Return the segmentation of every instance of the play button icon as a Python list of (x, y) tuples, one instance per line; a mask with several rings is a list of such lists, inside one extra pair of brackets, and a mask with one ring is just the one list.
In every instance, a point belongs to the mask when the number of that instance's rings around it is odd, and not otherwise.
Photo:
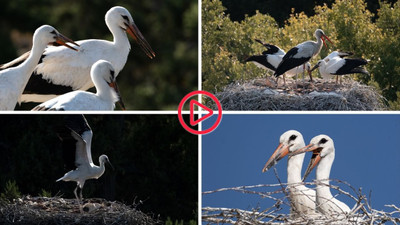
[[(181, 101), (178, 107), (178, 117), (181, 124), (185, 129), (191, 133), (196, 134), (206, 134), (214, 130), (218, 126), (221, 121), (222, 117), (222, 108), (220, 103), (216, 97), (210, 93), (205, 91), (193, 91), (185, 96)], [(189, 102), (190, 116), (190, 120), (189, 125), (185, 122), (182, 115), (183, 107), (186, 101), (191, 98), (197, 95), (202, 95), (206, 98), (211, 98), (212, 101), (214, 101), (218, 108), (218, 113), (214, 112), (212, 109), (197, 101), (192, 98)], [(212, 126), (204, 130), (196, 130), (191, 127), (190, 126), (196, 126), (203, 121), (210, 118), (215, 115), (217, 115), (217, 119)], [(195, 119), (195, 116), (198, 116), (198, 119)], [(205, 127), (199, 126), (203, 128)], [(197, 110), (194, 109), (197, 108)]]
[[(195, 100), (191, 100), (190, 103), (190, 125), (193, 126), (197, 125), (200, 122), (212, 116), (213, 115), (213, 111), (209, 108)], [(207, 111), (208, 113), (205, 115), (196, 120), (194, 118), (194, 109), (195, 105), (196, 105), (202, 109)]]

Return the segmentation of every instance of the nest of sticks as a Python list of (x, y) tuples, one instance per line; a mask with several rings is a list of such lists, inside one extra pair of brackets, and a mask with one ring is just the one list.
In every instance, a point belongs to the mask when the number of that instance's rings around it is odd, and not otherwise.
[[(263, 197), (273, 200), (274, 204), (266, 208), (255, 208), (248, 210), (235, 208), (217, 207), (213, 207), (203, 206), (202, 211), (202, 221), (208, 224), (225, 224), (248, 225), (254, 225), (277, 224), (281, 225), (322, 224), (355, 224), (359, 225), (382, 224), (389, 222), (396, 224), (400, 223), (400, 208), (394, 205), (385, 205), (388, 211), (376, 210), (371, 207), (370, 203), (360, 189), (357, 190), (347, 183), (339, 180), (331, 180), (330, 188), (338, 192), (334, 197), (344, 195), (353, 200), (355, 203), (350, 213), (340, 213), (328, 216), (318, 213), (311, 215), (300, 214), (299, 216), (294, 216), (289, 213), (283, 213), (291, 207), (289, 196), (288, 186), (286, 183), (270, 184), (264, 184), (217, 189), (212, 191), (206, 191), (201, 194), (208, 195), (226, 191), (233, 191), (249, 195), (259, 195), (261, 202)], [(303, 184), (315, 186), (316, 182), (308, 182)], [(345, 186), (343, 189), (338, 186)], [(348, 189), (351, 191), (346, 191)]]
[[(223, 110), (248, 111), (258, 110), (267, 111), (283, 111), (287, 110), (298, 111), (308, 110), (306, 111), (333, 111), (337, 110), (346, 111), (356, 111), (361, 110), (365, 111), (380, 110), (388, 110), (384, 103), (384, 98), (373, 87), (361, 84), (353, 80), (347, 80), (341, 84), (336, 84), (335, 81), (326, 81), (316, 78), (313, 82), (288, 79), (286, 85), (276, 83), (276, 79), (271, 77), (261, 79), (255, 79), (241, 84), (237, 83), (230, 84), (221, 92), (215, 94), (222, 106)], [(218, 108), (211, 101), (206, 104), (215, 110)]]
[(138, 205), (129, 206), (115, 201), (111, 202), (103, 199), (88, 199), (84, 200), (83, 209), (84, 213), (80, 213), (79, 207), (75, 199), (66, 199), (58, 197), (36, 197), (24, 196), (24, 197), (16, 199), (11, 203), (2, 202), (0, 205), (0, 224), (22, 224), (26, 225), (35, 224), (40, 224), (44, 225), (51, 224), (84, 224), (88, 225), (95, 224), (133, 224), (148, 225), (159, 224), (160, 221), (151, 217), (134, 208)]

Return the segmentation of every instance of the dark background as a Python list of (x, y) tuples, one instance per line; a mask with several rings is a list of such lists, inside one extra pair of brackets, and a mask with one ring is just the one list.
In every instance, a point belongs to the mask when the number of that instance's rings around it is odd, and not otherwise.
[[(118, 200), (129, 205), (143, 201), (137, 208), (142, 211), (155, 217), (159, 214), (164, 221), (169, 217), (173, 220), (195, 220), (197, 210), (198, 170), (198, 137), (187, 132), (179, 124), (177, 115), (86, 115), (86, 118), (94, 133), (92, 143), (92, 157), (95, 164), (99, 166), (98, 157), (106, 153), (115, 169), (114, 171), (107, 163), (105, 173), (97, 180), (87, 180), (83, 190), (83, 198), (104, 198), (108, 200)], [(56, 195), (65, 198), (75, 198), (73, 192), (77, 182), (54, 182), (68, 172), (64, 167), (64, 163), (61, 142), (57, 135), (57, 130), (64, 125), (64, 115), (1, 115), (0, 120), (0, 193), (4, 190), (7, 181), (15, 181), (23, 195), (39, 196), (43, 190), (51, 192), (52, 197)]]
[(114, 1), (110, 0), (89, 0), (85, 1), (77, 0), (62, 1), (58, 0), (38, 0), (34, 1), (18, 0), (8, 1), (0, 0), (0, 64), (8, 62), (30, 49), (32, 41), (32, 35), (36, 28), (44, 24), (52, 25), (60, 32), (76, 41), (86, 39), (103, 39), (112, 40), (112, 36), (105, 23), (104, 18), (105, 14), (111, 7), (119, 5), (125, 7), (131, 14), (136, 24), (157, 55), (154, 60), (149, 59), (130, 36), (131, 51), (124, 69), (120, 73), (117, 80), (120, 87), (121, 94), (128, 109), (147, 109), (151, 110), (160, 109), (176, 109), (181, 99), (189, 92), (197, 89), (198, 67), (198, 1), (194, 0), (151, 0), (147, 1), (125, 0)]
[[(272, 16), (276, 21), (281, 28), (284, 24), (284, 21), (289, 18), (293, 8), (294, 8), (296, 13), (303, 12), (309, 16), (314, 15), (314, 6), (326, 4), (330, 7), (335, 0), (271, 0), (222, 0), (223, 5), (227, 8), (227, 12), (230, 16), (231, 20), (235, 21), (239, 21), (243, 20), (246, 14), (250, 16), (254, 15), (256, 10), (264, 14), (268, 14)], [(375, 0), (365, 0), (368, 10), (376, 14), (379, 7), (379, 1)], [(387, 2), (393, 3), (398, 1), (396, 0), (388, 0)]]

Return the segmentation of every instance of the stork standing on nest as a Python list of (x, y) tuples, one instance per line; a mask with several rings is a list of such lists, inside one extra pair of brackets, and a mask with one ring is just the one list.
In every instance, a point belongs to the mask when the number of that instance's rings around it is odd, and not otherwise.
[[(246, 62), (252, 62), (257, 66), (268, 71), (269, 70), (275, 72), (283, 57), (286, 53), (282, 49), (275, 45), (265, 43), (257, 39), (256, 40), (257, 42), (261, 44), (269, 50), (262, 52), (262, 55), (256, 55), (250, 56), (247, 60), (246, 58)], [(301, 66), (296, 67), (289, 70), (284, 73), (283, 76), (284, 85), (287, 85), (286, 84), (285, 76), (292, 77), (295, 75), (298, 76), (298, 74), (302, 73), (304, 68), (301, 64)], [(307, 62), (306, 65), (306, 70), (310, 72), (311, 66), (311, 64)]]
[[(317, 39), (317, 41), (308, 41), (304, 42), (289, 50), (283, 57), (281, 62), (278, 66), (274, 74), (277, 77), (283, 74), (287, 71), (293, 68), (298, 66), (303, 65), (305, 70), (305, 64), (313, 57), (319, 54), (323, 43), (327, 47), (326, 42), (325, 44), (325, 39), (332, 43), (329, 39), (321, 29), (317, 29), (314, 35)], [(310, 77), (310, 81), (312, 81), (311, 73), (309, 73)]]
[(305, 153), (293, 155), (290, 154), (304, 147), (305, 145), (303, 137), (301, 133), (295, 130), (289, 130), (281, 135), (279, 145), (265, 165), (262, 172), (265, 172), (282, 159), (287, 155), (289, 155), (288, 159), (287, 168), (287, 181), (290, 193), (291, 209), (291, 215), (294, 217), (299, 217), (304, 214), (309, 215), (315, 214), (316, 204), (316, 192), (302, 184), (301, 173), (303, 163), (304, 159)]
[[(107, 156), (102, 154), (99, 158), (99, 162), (100, 166), (95, 165), (92, 160), (91, 149), (91, 145), (93, 133), (88, 123), (83, 115), (71, 115), (66, 118), (66, 127), (70, 130), (70, 134), (75, 141), (75, 145), (74, 154), (75, 154), (74, 161), (76, 169), (70, 171), (56, 181), (73, 181), (77, 182), (77, 186), (74, 191), (74, 194), (78, 202), (81, 213), (82, 211), (82, 207), (81, 203), (82, 199), (82, 191), (86, 180), (91, 179), (97, 179), (102, 176), (105, 171), (105, 162), (108, 162), (112, 168), (113, 168)], [(66, 140), (62, 142), (64, 148), (68, 148), (68, 144), (72, 143)], [(78, 197), (77, 192), (78, 186), (80, 189), (80, 198)], [(67, 153), (67, 157), (72, 155)]]
[(306, 171), (303, 180), (305, 180), (312, 170), (318, 165), (316, 172), (316, 190), (317, 210), (325, 215), (332, 216), (336, 216), (348, 213), (352, 210), (344, 203), (335, 198), (332, 194), (330, 190), (329, 183), (329, 178), (330, 172), (335, 156), (335, 149), (333, 140), (329, 136), (325, 135), (318, 135), (311, 140), (310, 144), (296, 151), (296, 153), (300, 154), (305, 152), (312, 151), (313, 154)]
[(312, 71), (318, 68), (321, 75), (324, 79), (328, 79), (335, 75), (336, 75), (336, 84), (338, 84), (338, 80), (339, 76), (344, 75), (352, 74), (356, 73), (365, 74), (369, 76), (369, 72), (365, 68), (361, 67), (369, 62), (367, 60), (360, 58), (343, 58), (348, 55), (335, 51), (329, 55), (322, 60), (317, 61), (319, 62), (310, 70)]
[[(126, 62), (131, 47), (126, 33), (128, 33), (139, 45), (149, 58), (154, 58), (155, 54), (146, 40), (136, 25), (129, 11), (123, 7), (117, 6), (107, 11), (105, 18), (106, 24), (113, 36), (113, 41), (92, 39), (77, 41), (80, 46), (79, 52), (72, 52), (61, 46), (47, 48), (41, 56), (39, 64), (36, 67), (25, 88), (22, 98), (22, 102), (38, 102), (40, 103), (66, 93), (76, 90), (81, 90), (85, 91), (94, 86), (90, 76), (90, 71), (93, 64), (97, 61), (102, 59), (110, 62), (114, 66), (116, 75), (120, 73)], [(0, 66), (0, 70), (14, 66), (24, 61), (31, 53), (27, 53), (9, 63)]]
[(31, 75), (39, 61), (42, 54), (44, 50), (48, 44), (60, 44), (66, 46), (65, 50), (73, 52), (67, 48), (72, 49), (76, 51), (76, 49), (66, 44), (66, 42), (69, 42), (77, 46), (79, 46), (75, 42), (59, 33), (56, 29), (48, 25), (44, 25), (38, 28), (37, 28), (33, 35), (33, 43), (32, 47), (31, 52), (24, 62), (15, 67), (10, 68), (0, 71), (0, 110), (13, 110), (18, 102), (27, 83)]

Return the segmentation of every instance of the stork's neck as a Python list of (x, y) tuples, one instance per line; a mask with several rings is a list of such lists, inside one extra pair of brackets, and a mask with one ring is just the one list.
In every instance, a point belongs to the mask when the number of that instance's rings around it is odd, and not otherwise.
[(47, 45), (47, 43), (43, 43), (43, 41), (38, 40), (34, 38), (33, 41), (33, 45), (28, 58), (18, 67), (20, 70), (19, 74), (21, 74), (19, 78), (23, 81), (18, 83), (22, 86), (18, 87), (22, 94), (23, 91), (30, 77), (38, 63), (43, 53), (43, 52)]
[(100, 177), (104, 174), (105, 170), (105, 163), (106, 162), (99, 160), (99, 165), (100, 165), (99, 167), (95, 166), (94, 168), (96, 168), (95, 171), (92, 171), (96, 174), (93, 174), (96, 179)]
[(329, 182), (329, 178), (330, 172), (334, 159), (334, 153), (332, 153), (322, 158), (317, 168), (316, 172), (317, 188), (317, 195), (327, 197), (331, 197), (332, 195), (330, 191)]
[(97, 91), (96, 94), (98, 96), (105, 101), (110, 102), (113, 104), (119, 100), (119, 98), (117, 94), (114, 89), (111, 88), (105, 81), (99, 73), (97, 77), (95, 74), (91, 74), (92, 79)]
[(110, 31), (113, 35), (113, 44), (117, 47), (123, 49), (128, 49), (129, 52), (130, 46), (129, 40), (128, 38), (125, 30), (123, 30), (120, 26), (116, 25), (107, 25)]
[(313, 57), (319, 54), (320, 50), (321, 52), (323, 42), (322, 41), (322, 37), (317, 37), (317, 42), (315, 44), (315, 49), (313, 55)]
[(302, 182), (301, 174), (302, 166), (305, 154), (306, 153), (304, 153), (293, 156), (289, 156), (288, 160), (287, 169), (287, 181), (289, 184), (292, 183), (298, 183)]

